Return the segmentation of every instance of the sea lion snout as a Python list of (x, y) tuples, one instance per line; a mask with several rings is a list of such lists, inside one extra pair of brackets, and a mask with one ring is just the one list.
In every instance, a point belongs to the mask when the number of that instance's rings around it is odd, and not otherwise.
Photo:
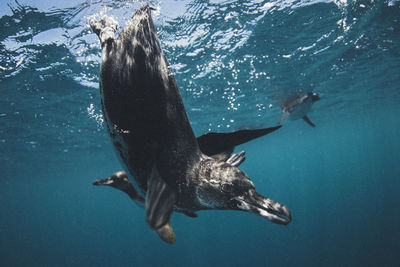
[(261, 195), (254, 190), (250, 190), (241, 196), (233, 198), (237, 203), (237, 209), (245, 211), (250, 212), (265, 218), (274, 223), (285, 225), (289, 224), (292, 219), (291, 214), (287, 207), (278, 202), (275, 201)]

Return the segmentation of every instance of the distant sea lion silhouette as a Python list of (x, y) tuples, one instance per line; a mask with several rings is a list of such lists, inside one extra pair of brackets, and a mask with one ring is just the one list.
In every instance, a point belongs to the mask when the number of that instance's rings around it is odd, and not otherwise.
[[(118, 26), (115, 21), (106, 17), (97, 22), (91, 21), (90, 25), (99, 38), (102, 46), (102, 57), (100, 89), (103, 114), (107, 129), (128, 176), (138, 194), (143, 197), (147, 222), (165, 242), (172, 243), (176, 241), (170, 222), (171, 213), (174, 209), (191, 213), (199, 210), (214, 209), (228, 209), (252, 212), (273, 222), (286, 225), (291, 221), (290, 213), (284, 205), (262, 196), (256, 192), (254, 185), (247, 175), (235, 166), (225, 161), (232, 148), (232, 141), (234, 146), (241, 143), (241, 133), (221, 134), (210, 134), (196, 139), (188, 120), (174, 76), (161, 48), (151, 16), (149, 6), (145, 5), (137, 10), (131, 19), (121, 31), (117, 39), (114, 34)], [(278, 129), (275, 127), (267, 130), (270, 132)], [(224, 155), (212, 157), (206, 153), (217, 155)], [(219, 147), (220, 143), (229, 145)]]
[(299, 93), (285, 100), (281, 101), (281, 106), (283, 113), (278, 123), (281, 124), (288, 116), (292, 120), (302, 119), (306, 122), (313, 127), (317, 126), (308, 118), (307, 114), (310, 110), (313, 103), (321, 99), (316, 93), (308, 92), (306, 93)]

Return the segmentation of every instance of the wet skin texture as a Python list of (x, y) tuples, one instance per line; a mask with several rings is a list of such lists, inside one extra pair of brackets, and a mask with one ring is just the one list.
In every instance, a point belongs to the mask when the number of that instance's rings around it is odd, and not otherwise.
[(286, 207), (257, 193), (251, 179), (237, 167), (244, 159), (244, 155), (231, 155), (235, 146), (274, 131), (280, 127), (252, 130), (245, 130), (224, 134), (210, 133), (196, 139), (191, 127), (174, 77), (161, 48), (148, 6), (144, 6), (135, 12), (132, 18), (122, 30), (117, 38), (113, 35), (118, 27), (113, 19), (106, 17), (97, 22), (91, 21), (91, 27), (98, 36), (102, 45), (102, 58), (100, 91), (104, 117), (108, 131), (128, 176), (134, 187), (115, 187), (130, 195), (135, 194), (139, 203), (144, 203), (147, 222), (168, 244), (176, 241), (170, 225), (170, 217), (173, 210), (190, 214), (198, 210), (213, 209), (227, 209), (247, 211), (263, 217), (275, 223), (287, 225), (291, 220), (290, 213)]

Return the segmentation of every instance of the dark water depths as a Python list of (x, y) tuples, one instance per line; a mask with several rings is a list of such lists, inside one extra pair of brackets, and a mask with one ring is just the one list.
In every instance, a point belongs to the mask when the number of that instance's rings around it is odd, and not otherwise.
[(196, 136), (211, 131), (227, 132), (246, 127), (268, 127), (276, 125), (281, 113), (278, 100), (297, 91), (313, 91), (322, 96), (308, 116), (318, 127), (312, 128), (302, 121), (287, 121), (277, 132), (242, 146), (237, 150), (246, 150), (247, 160), (240, 166), (252, 179), (260, 193), (285, 204), (292, 212), (293, 222), (285, 228), (250, 214), (231, 211), (203, 211), (196, 220), (176, 213), (171, 217), (178, 243), (172, 246), (163, 243), (145, 223), (144, 212), (121, 193), (113, 189), (93, 187), (91, 182), (121, 169), (103, 125), (98, 91), (100, 50), (97, 38), (88, 27), (88, 20), (107, 14), (115, 17), (123, 27), (136, 8), (145, 2), (119, 1), (61, 1), (55, 5), (52, 1), (6, 1), (0, 3), (0, 262), (4, 266), (331, 266), (398, 266), (400, 246), (400, 167), (398, 163), (400, 144), (400, 1), (394, 1), (175, 1), (149, 2), (157, 8), (153, 15), (165, 53), (173, 68)]

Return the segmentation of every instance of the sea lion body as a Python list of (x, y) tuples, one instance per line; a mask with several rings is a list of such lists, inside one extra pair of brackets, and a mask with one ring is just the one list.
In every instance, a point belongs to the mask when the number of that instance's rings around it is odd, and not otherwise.
[(231, 209), (248, 211), (264, 217), (276, 223), (287, 224), (291, 221), (290, 213), (286, 207), (257, 193), (253, 183), (237, 166), (244, 160), (240, 157), (231, 156), (234, 147), (250, 140), (274, 131), (280, 127), (241, 131), (226, 134), (214, 133), (204, 135), (196, 139), (191, 127), (174, 77), (167, 60), (163, 54), (151, 16), (149, 6), (144, 6), (137, 10), (116, 39), (114, 35), (117, 27), (115, 21), (106, 17), (99, 21), (90, 23), (93, 30), (98, 35), (102, 45), (102, 58), (100, 87), (102, 108), (106, 126), (119, 157), (134, 188), (144, 201), (147, 222), (160, 236), (165, 242), (172, 243), (176, 241), (170, 223), (170, 217), (173, 210), (189, 214), (205, 209)]
[(321, 99), (316, 93), (308, 92), (306, 93), (298, 93), (291, 97), (287, 99), (281, 100), (282, 115), (278, 123), (281, 124), (287, 117), (291, 120), (295, 120), (302, 119), (307, 122), (310, 126), (315, 127), (315, 124), (311, 122), (307, 115), (311, 108), (313, 103)]

